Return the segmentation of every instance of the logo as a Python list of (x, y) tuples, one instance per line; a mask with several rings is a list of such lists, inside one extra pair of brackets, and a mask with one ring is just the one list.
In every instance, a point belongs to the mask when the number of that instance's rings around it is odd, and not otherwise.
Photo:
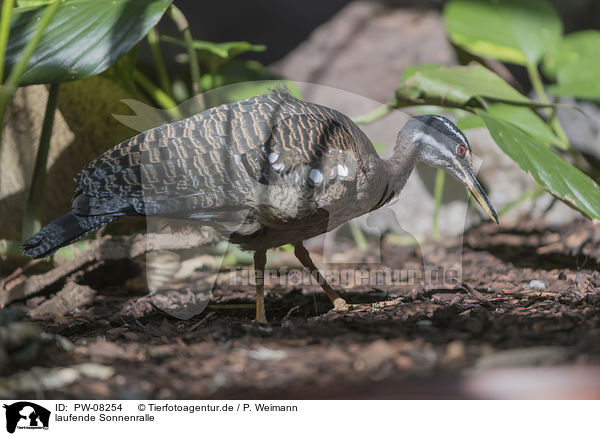
[(10, 405), (4, 405), (6, 417), (6, 428), (9, 433), (14, 433), (16, 429), (48, 429), (50, 414), (51, 412), (43, 407), (31, 402), (21, 401), (23, 402), (17, 402)]

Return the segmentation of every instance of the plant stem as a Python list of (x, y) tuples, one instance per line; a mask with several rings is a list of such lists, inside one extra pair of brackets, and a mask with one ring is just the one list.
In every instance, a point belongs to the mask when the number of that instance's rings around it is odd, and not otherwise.
[(514, 200), (505, 205), (502, 209), (498, 211), (498, 216), (501, 217), (515, 207), (527, 200), (536, 198), (543, 194), (546, 190), (539, 186), (537, 186), (530, 191), (524, 193)]
[(383, 105), (366, 114), (355, 117), (352, 119), (355, 123), (360, 124), (368, 124), (376, 121), (388, 115), (395, 109), (397, 104), (397, 100), (395, 99), (390, 100)]
[(445, 182), (445, 172), (441, 169), (437, 169), (434, 190), (434, 209), (433, 216), (432, 233), (434, 239), (439, 240), (441, 236), (439, 229), (439, 213), (441, 206), (442, 201)]
[(157, 86), (145, 75), (140, 71), (136, 69), (134, 72), (134, 79), (154, 100), (157, 103), (164, 109), (168, 111), (170, 115), (175, 119), (182, 119), (183, 115), (174, 100), (170, 96)]
[(14, 0), (4, 0), (2, 6), (0, 21), (0, 82), (4, 80), (4, 63), (6, 47), (7, 46), (10, 28), (10, 20), (14, 3)]
[(46, 169), (50, 145), (55, 114), (57, 106), (59, 88), (60, 84), (51, 84), (50, 86), (39, 144), (35, 164), (33, 176), (29, 192), (23, 223), (22, 234), (23, 240), (28, 238), (40, 230), (43, 215), (45, 191)]
[(7, 240), (0, 240), (0, 256), (11, 258), (22, 258), (21, 249), (21, 244), (19, 241)]
[[(47, 26), (48, 26), (62, 1), (56, 0), (48, 5), (41, 18), (38, 26), (32, 38), (29, 40), (22, 53), (19, 60), (13, 68), (10, 74), (0, 91), (0, 152), (1, 150), (1, 141), (4, 124), (4, 118), (9, 104), (15, 92), (17, 87), (31, 57), (35, 51)], [(4, 13), (2, 20), (4, 22)]]
[(196, 51), (193, 46), (193, 39), (188, 22), (181, 10), (172, 4), (168, 10), (169, 15), (175, 23), (182, 35), (186, 44), (190, 65), (190, 71), (192, 82), (193, 94), (196, 95), (201, 92), (201, 78), (198, 60)]
[(165, 92), (173, 99), (172, 88), (168, 73), (160, 47), (158, 31), (153, 27), (148, 34), (147, 39), (153, 55), (154, 64), (160, 85)]
[[(534, 90), (542, 104), (550, 104), (549, 98), (545, 92), (543, 85), (542, 80), (536, 65), (527, 64), (527, 71)], [(571, 148), (569, 142), (568, 138), (555, 114), (555, 109), (548, 109), (545, 111), (549, 119), (549, 123), (558, 138), (566, 144), (568, 148)]]
[(349, 223), (350, 230), (358, 249), (363, 252), (367, 250), (368, 246), (363, 232), (359, 225), (356, 221), (352, 220)]

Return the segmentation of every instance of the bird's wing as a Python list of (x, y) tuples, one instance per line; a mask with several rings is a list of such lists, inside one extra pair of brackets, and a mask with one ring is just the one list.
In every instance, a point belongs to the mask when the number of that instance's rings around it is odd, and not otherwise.
[(352, 179), (354, 169), (360, 170), (360, 154), (372, 147), (362, 132), (343, 115), (330, 109), (291, 98), (268, 95), (214, 108), (184, 120), (155, 128), (121, 143), (86, 166), (76, 178), (78, 189), (74, 208), (88, 214), (107, 213), (177, 214), (195, 210), (229, 210), (247, 206), (248, 197), (258, 185), (273, 183), (280, 177), (321, 190), (332, 177)]

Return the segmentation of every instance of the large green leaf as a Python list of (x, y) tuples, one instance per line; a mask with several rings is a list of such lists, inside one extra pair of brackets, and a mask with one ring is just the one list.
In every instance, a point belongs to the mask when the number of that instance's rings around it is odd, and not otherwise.
[(598, 185), (584, 173), (572, 166), (550, 149), (540, 143), (523, 129), (490, 114), (483, 110), (477, 109), (477, 114), (482, 118), (498, 146), (509, 156), (525, 171), (531, 174), (538, 183), (562, 201), (593, 219), (600, 219), (600, 190)]
[(412, 74), (403, 83), (397, 91), (397, 98), (401, 101), (411, 101), (417, 103), (428, 103), (452, 106), (480, 105), (476, 100), (484, 100), (488, 102), (503, 102), (531, 106), (535, 106), (535, 103), (517, 91), (501, 78), (489, 70), (474, 62), (468, 66), (429, 68), (422, 70), (413, 70)]
[[(63, 82), (80, 79), (98, 74), (109, 68), (123, 55), (131, 50), (159, 20), (172, 0), (69, 0), (60, 5), (52, 21), (44, 33), (42, 39), (30, 61), (20, 83), (22, 85)], [(11, 69), (18, 60), (26, 43), (33, 35), (38, 21), (44, 10), (44, 6), (15, 8), (11, 17), (10, 37), (6, 53), (6, 69)]]
[(553, 93), (561, 95), (569, 95), (582, 98), (600, 99), (600, 31), (588, 30), (570, 34), (566, 36), (558, 48), (544, 57), (543, 72), (549, 77), (559, 82), (550, 88)]
[(562, 34), (562, 23), (559, 16), (550, 4), (544, 0), (451, 0), (444, 9), (444, 19), (451, 41), (477, 56), (495, 58), (503, 61), (523, 65), (535, 65), (540, 61), (544, 54), (558, 45)]
[[(532, 110), (526, 107), (516, 106), (499, 103), (489, 106), (486, 110), (489, 115), (507, 122), (525, 131), (538, 141), (546, 146), (554, 145), (565, 150), (568, 146), (555, 135), (549, 125)], [(457, 122), (457, 126), (462, 129), (476, 128), (485, 126), (483, 122), (475, 113), (462, 118)]]

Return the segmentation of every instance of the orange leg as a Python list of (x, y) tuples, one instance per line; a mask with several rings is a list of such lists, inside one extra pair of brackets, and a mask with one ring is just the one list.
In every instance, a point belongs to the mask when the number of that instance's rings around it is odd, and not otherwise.
[(255, 322), (260, 323), (267, 323), (264, 304), (264, 273), (266, 262), (266, 250), (261, 250), (254, 253), (254, 267), (256, 279), (256, 315)]
[(348, 311), (348, 306), (345, 300), (340, 297), (331, 287), (326, 281), (314, 264), (309, 253), (304, 246), (302, 242), (294, 243), (295, 248), (294, 252), (299, 261), (309, 270), (313, 278), (318, 282), (333, 304), (336, 311)]

